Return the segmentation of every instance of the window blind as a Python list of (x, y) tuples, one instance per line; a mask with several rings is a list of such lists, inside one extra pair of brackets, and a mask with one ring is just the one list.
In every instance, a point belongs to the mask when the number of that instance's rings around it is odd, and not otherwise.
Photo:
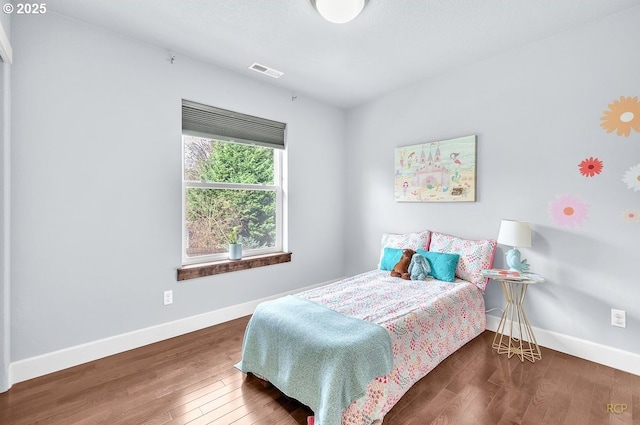
[(226, 140), (270, 147), (284, 150), (286, 124), (270, 120), (185, 100), (182, 100), (182, 123), (183, 133), (192, 136)]

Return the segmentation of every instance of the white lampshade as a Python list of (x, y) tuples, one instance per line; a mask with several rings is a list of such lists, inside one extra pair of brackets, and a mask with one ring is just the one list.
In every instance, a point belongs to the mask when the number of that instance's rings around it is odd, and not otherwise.
[(366, 0), (310, 0), (323, 18), (333, 23), (346, 23), (358, 16), (365, 6)]
[(529, 223), (520, 221), (508, 220), (502, 219), (497, 241), (501, 244), (516, 247), (531, 247), (531, 228)]

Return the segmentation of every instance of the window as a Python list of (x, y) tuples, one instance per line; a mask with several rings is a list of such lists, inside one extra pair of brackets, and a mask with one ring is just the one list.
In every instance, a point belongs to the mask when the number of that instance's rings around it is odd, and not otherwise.
[(243, 246), (243, 257), (283, 251), (283, 208), (282, 169), (284, 141), (284, 124), (232, 112), (183, 100), (183, 265), (228, 259), (229, 234), (237, 232), (239, 241)]

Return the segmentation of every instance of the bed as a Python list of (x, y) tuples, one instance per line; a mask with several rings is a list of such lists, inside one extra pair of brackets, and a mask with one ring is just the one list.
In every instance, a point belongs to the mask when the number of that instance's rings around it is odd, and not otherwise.
[[(384, 416), (412, 386), (448, 356), (484, 331), (486, 323), (482, 292), (486, 283), (479, 271), (492, 266), (496, 243), (492, 240), (475, 241), (435, 232), (424, 231), (410, 234), (383, 234), (380, 261), (377, 269), (280, 299), (263, 303), (257, 308), (248, 325), (243, 343), (243, 359), (237, 366), (243, 373), (251, 373), (272, 383), (287, 395), (307, 405), (314, 411), (316, 425), (365, 425), (382, 423)], [(443, 268), (441, 258), (457, 257), (452, 274), (444, 279), (406, 280), (389, 276), (389, 267), (400, 250), (407, 247), (426, 251), (434, 268)]]

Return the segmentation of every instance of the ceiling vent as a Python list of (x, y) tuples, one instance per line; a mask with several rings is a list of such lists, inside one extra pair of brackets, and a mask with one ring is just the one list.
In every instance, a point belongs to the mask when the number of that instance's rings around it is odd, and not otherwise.
[(260, 73), (267, 75), (274, 78), (280, 78), (284, 73), (282, 72), (257, 63), (254, 63), (248, 67), (250, 69)]

